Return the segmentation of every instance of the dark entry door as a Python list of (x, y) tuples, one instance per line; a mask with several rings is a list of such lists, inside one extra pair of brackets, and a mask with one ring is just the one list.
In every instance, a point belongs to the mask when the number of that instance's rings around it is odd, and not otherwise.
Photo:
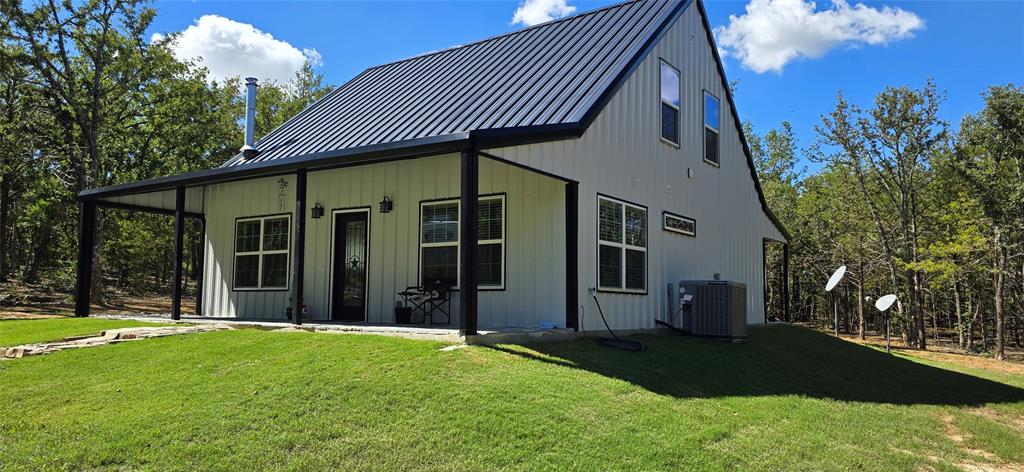
[(365, 321), (365, 315), (368, 244), (368, 211), (336, 213), (334, 217), (334, 250), (333, 275), (332, 320), (343, 321)]

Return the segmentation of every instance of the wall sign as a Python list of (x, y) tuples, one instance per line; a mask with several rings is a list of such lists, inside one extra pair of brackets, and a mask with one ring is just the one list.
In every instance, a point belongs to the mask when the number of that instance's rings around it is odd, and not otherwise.
[(278, 191), (279, 211), (283, 212), (286, 211), (287, 200), (286, 197), (286, 189), (288, 185), (288, 181), (283, 177), (278, 180), (279, 193)]
[(689, 236), (696, 236), (696, 221), (692, 218), (672, 213), (665, 211), (667, 212), (663, 212), (663, 229), (667, 231), (673, 232)]

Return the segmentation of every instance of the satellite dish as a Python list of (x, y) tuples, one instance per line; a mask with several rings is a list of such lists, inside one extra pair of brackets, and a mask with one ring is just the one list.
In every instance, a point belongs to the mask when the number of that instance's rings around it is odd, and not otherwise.
[(889, 294), (879, 298), (876, 302), (875, 306), (879, 311), (883, 312), (887, 310), (896, 302), (897, 298), (896, 294)]
[(845, 274), (846, 270), (846, 265), (839, 267), (833, 274), (830, 278), (826, 286), (826, 291), (832, 291), (835, 287), (841, 280)]

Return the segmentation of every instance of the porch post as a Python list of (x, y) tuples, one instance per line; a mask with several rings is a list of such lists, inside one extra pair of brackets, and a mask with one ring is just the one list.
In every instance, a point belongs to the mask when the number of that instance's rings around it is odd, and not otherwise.
[(293, 289), (292, 306), (293, 323), (300, 326), (302, 322), (302, 311), (304, 292), (303, 284), (305, 243), (305, 205), (307, 185), (307, 169), (299, 169), (296, 173), (296, 193), (294, 223), (294, 259), (291, 276)]
[(783, 304), (783, 321), (790, 322), (790, 308), (789, 285), (789, 265), (790, 261), (789, 246), (788, 242), (783, 245), (783, 284), (782, 288)]
[(198, 243), (199, 247), (196, 253), (196, 301), (195, 312), (196, 316), (202, 316), (202, 305), (204, 269), (205, 247), (205, 242), (206, 222), (205, 217), (198, 219), (200, 225)]
[(460, 330), (463, 335), (477, 335), (478, 310), (476, 248), (478, 239), (478, 154), (475, 148), (461, 152), (461, 202), (460, 233), (459, 238), (460, 264)]
[(171, 316), (173, 320), (179, 320), (181, 315), (182, 280), (183, 250), (183, 241), (185, 221), (185, 187), (176, 187), (174, 231), (174, 254), (172, 284), (172, 295)]
[(566, 226), (565, 230), (566, 298), (566, 327), (578, 330), (578, 311), (579, 307), (578, 298), (578, 273), (579, 269), (578, 264), (578, 182), (567, 182), (565, 186), (565, 210)]
[(85, 200), (80, 203), (79, 250), (77, 273), (77, 279), (75, 313), (76, 317), (89, 317), (91, 296), (94, 246), (96, 217), (96, 205), (94, 201)]

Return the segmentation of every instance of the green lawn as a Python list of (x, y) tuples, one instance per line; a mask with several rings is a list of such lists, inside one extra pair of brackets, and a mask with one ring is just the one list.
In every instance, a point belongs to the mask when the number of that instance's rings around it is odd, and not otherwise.
[(160, 338), (0, 362), (0, 469), (172, 469), (498, 470), (958, 470), (971, 464), (990, 463), (1008, 467), (1024, 461), (1024, 377), (921, 362), (845, 342), (799, 327), (754, 328), (747, 345), (733, 345), (695, 338), (636, 336), (651, 347), (645, 354), (614, 351), (588, 340), (527, 347), (474, 347), (441, 353), (439, 343), (371, 336), (239, 330)]
[(66, 337), (97, 334), (105, 330), (110, 329), (143, 326), (160, 326), (160, 324), (123, 320), (92, 318), (49, 318), (43, 319), (20, 320), (16, 319), (0, 319), (0, 347), (8, 347), (25, 344), (46, 342), (60, 340)]

